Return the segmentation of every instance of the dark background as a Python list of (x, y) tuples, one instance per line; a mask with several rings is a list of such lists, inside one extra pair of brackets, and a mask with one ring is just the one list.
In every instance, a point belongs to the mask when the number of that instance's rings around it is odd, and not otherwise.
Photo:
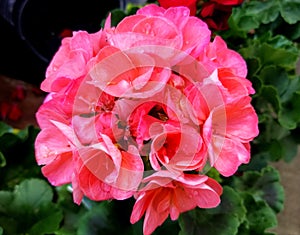
[(109, 11), (119, 7), (119, 0), (113, 0), (106, 1), (100, 0), (86, 0), (82, 1), (74, 0), (16, 0), (15, 2), (8, 0), (0, 0), (0, 74), (13, 78), (25, 81), (37, 85), (39, 85), (44, 78), (45, 71), (51, 59), (59, 47), (62, 38), (60, 35), (65, 29), (74, 31), (81, 30), (85, 30), (91, 33), (98, 31), (102, 21), (107, 15)]

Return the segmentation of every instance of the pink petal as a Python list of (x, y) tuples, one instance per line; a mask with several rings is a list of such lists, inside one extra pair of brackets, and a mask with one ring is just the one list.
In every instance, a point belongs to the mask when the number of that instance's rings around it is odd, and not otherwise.
[[(209, 44), (211, 35), (210, 31), (207, 26), (204, 22), (195, 17), (190, 17), (185, 27), (184, 27), (182, 32), (183, 36), (183, 45), (182, 50), (187, 52), (189, 54), (194, 57), (197, 57), (203, 52), (205, 47)], [(201, 38), (201, 40), (198, 39)]]
[(133, 151), (136, 153), (131, 153), (122, 151), (122, 163), (118, 177), (116, 184), (114, 186), (117, 188), (127, 191), (131, 191), (135, 192), (139, 186), (142, 180), (144, 172), (144, 165), (141, 157), (138, 152), (138, 150), (134, 148), (136, 147), (130, 146), (129, 148), (131, 152)]
[(173, 194), (172, 204), (170, 208), (170, 218), (173, 220), (177, 220), (181, 212), (182, 213), (193, 209), (197, 206), (194, 200), (191, 200), (191, 199), (190, 195), (186, 192), (185, 188), (181, 187), (177, 187), (175, 191), (174, 189), (174, 196)]
[(156, 16), (160, 16), (164, 14), (166, 10), (164, 8), (157, 6), (159, 5), (153, 4), (149, 4), (147, 5), (142, 8), (138, 10), (136, 14), (138, 15), (153, 16), (153, 15)]
[(59, 186), (65, 184), (70, 183), (72, 179), (72, 175), (74, 170), (72, 158), (72, 152), (67, 152), (59, 155), (51, 162), (48, 164), (42, 167), (42, 172), (44, 176), (48, 179), (51, 184), (55, 186)]
[(180, 213), (190, 210), (196, 207), (197, 205), (204, 208), (209, 208), (217, 206), (220, 202), (220, 196), (222, 192), (222, 187), (214, 180), (202, 175), (193, 175), (175, 174), (169, 171), (159, 171), (148, 177), (144, 180), (149, 184), (136, 194), (137, 200), (131, 216), (131, 222), (134, 223), (138, 221), (145, 212), (144, 227), (143, 225), (144, 234), (150, 234), (165, 221), (169, 214), (172, 220), (177, 219)]
[(98, 138), (96, 130), (96, 118), (94, 117), (89, 118), (76, 115), (76, 116), (73, 117), (72, 122), (72, 127), (76, 136), (80, 142), (80, 143), (84, 145), (88, 145), (98, 142)]
[(133, 32), (140, 33), (152, 36), (154, 36), (166, 39), (172, 39), (178, 37), (178, 35), (180, 35), (178, 28), (172, 22), (168, 20), (164, 17), (159, 17), (151, 16), (153, 17), (149, 17), (142, 19), (136, 23), (132, 29)]
[(76, 204), (80, 205), (84, 195), (83, 194), (82, 190), (80, 188), (78, 180), (78, 173), (76, 170), (72, 176), (72, 182), (73, 196), (73, 200)]
[(146, 18), (146, 16), (140, 15), (132, 15), (127, 17), (126, 17), (116, 26), (115, 31), (118, 32), (128, 32), (132, 31), (132, 28), (141, 20), (145, 18)]
[[(231, 140), (232, 139), (225, 138), (220, 152), (219, 153), (215, 163), (214, 162), (214, 167), (223, 175), (227, 177), (233, 175), (237, 170), (239, 166), (243, 163), (248, 163), (250, 159), (250, 157), (249, 146), (239, 142)], [(221, 138), (223, 137), (218, 137)]]
[(257, 136), (259, 131), (258, 128), (258, 118), (256, 113), (254, 109), (250, 104), (251, 98), (249, 97), (245, 97), (232, 103), (226, 106), (226, 114), (227, 118), (226, 135), (227, 137), (233, 139), (238, 139), (243, 142), (247, 142), (253, 140), (253, 138)]
[(255, 91), (252, 86), (252, 83), (247, 79), (242, 77), (238, 77), (232, 73), (230, 69), (219, 69), (218, 72), (220, 81), (225, 88), (227, 88), (232, 98), (242, 97), (243, 96), (247, 96), (255, 93)]
[(42, 129), (41, 131), (38, 135), (35, 142), (35, 150), (36, 160), (39, 165), (49, 164), (56, 159), (58, 155), (72, 151), (71, 144), (66, 137), (66, 136), (61, 133), (57, 128), (53, 127), (54, 128), (50, 128)]
[(144, 214), (150, 203), (149, 199), (147, 202), (146, 192), (142, 192), (144, 193), (140, 193), (135, 203), (131, 214), (130, 221), (133, 224), (137, 222), (137, 221), (141, 219), (141, 218)]
[(198, 207), (203, 208), (213, 208), (219, 205), (220, 203), (220, 196), (216, 192), (206, 185), (204, 186), (202, 186), (197, 189), (186, 190), (189, 195), (192, 195)]
[(247, 66), (245, 61), (240, 54), (232, 50), (228, 49), (226, 43), (221, 37), (217, 36), (216, 36), (208, 51), (209, 57), (217, 63), (219, 68), (230, 68), (237, 76), (242, 77), (246, 77), (247, 73)]
[(86, 75), (87, 72), (86, 67), (87, 63), (94, 55), (97, 50), (99, 50), (99, 44), (104, 41), (102, 40), (103, 36), (101, 31), (97, 33), (93, 34), (89, 34), (84, 31), (74, 32), (73, 37), (69, 38), (65, 38), (62, 40), (62, 44), (57, 53), (56, 53), (47, 69), (46, 74), (46, 78), (41, 85), (41, 89), (48, 92), (57, 92), (61, 90), (67, 86), (71, 81)]
[[(152, 72), (155, 61), (149, 56), (144, 54), (132, 53), (129, 51), (125, 53), (120, 51), (116, 52), (113, 51), (111, 55), (96, 63), (96, 65), (90, 73), (94, 85), (107, 93), (107, 94), (118, 97), (137, 98), (144, 98), (149, 97), (162, 90), (169, 78), (171, 72), (167, 69), (159, 69)], [(118, 64), (116, 67), (116, 60)]]
[(77, 169), (75, 173), (76, 176), (77, 174), (77, 182), (75, 182), (77, 189), (77, 193), (81, 192), (89, 198), (96, 201), (113, 199), (122, 200), (126, 199), (132, 196), (134, 192), (130, 191), (124, 191), (120, 189), (113, 187), (110, 185), (102, 181), (92, 172), (84, 165), (80, 157), (77, 157), (76, 163), (76, 167)]
[(61, 108), (57, 101), (55, 100), (51, 100), (47, 102), (42, 104), (36, 114), (36, 118), (40, 128), (42, 129), (50, 127), (53, 127), (53, 123), (49, 120), (58, 120), (56, 121), (67, 123), (68, 116), (65, 113)]
[[(146, 210), (144, 221), (143, 229), (144, 235), (149, 235), (159, 226), (167, 219), (169, 212), (167, 209), (168, 202), (168, 198), (164, 197), (165, 192), (161, 191), (162, 192), (157, 192), (154, 198), (155, 202), (152, 202), (148, 210)], [(162, 208), (154, 208), (156, 207), (155, 203), (156, 202), (160, 205), (162, 205)], [(165, 209), (165, 210), (162, 209), (166, 208)]]
[(182, 30), (186, 25), (189, 19), (189, 15), (190, 13), (189, 9), (185, 7), (180, 7), (180, 6), (175, 8), (173, 7), (169, 8), (165, 11), (164, 16), (166, 18), (170, 21), (171, 21), (177, 26), (179, 30)]

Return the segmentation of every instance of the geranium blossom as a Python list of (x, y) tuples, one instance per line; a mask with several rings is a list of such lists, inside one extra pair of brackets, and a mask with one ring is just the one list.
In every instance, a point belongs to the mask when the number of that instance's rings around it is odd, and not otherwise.
[(217, 206), (220, 201), (220, 195), (222, 192), (221, 186), (214, 180), (202, 175), (189, 175), (183, 174), (179, 175), (175, 175), (167, 171), (162, 171), (154, 174), (143, 181), (147, 184), (136, 196), (136, 202), (134, 206), (130, 220), (133, 223), (137, 222), (143, 215), (145, 212), (145, 217), (143, 229), (145, 235), (151, 234), (155, 229), (155, 228), (163, 223), (170, 214), (172, 220), (178, 219), (180, 213), (190, 210), (196, 207), (205, 208), (209, 208)]
[(72, 184), (74, 201), (80, 204), (84, 196), (96, 201), (112, 199), (123, 200), (135, 195), (136, 201), (130, 221), (135, 224), (145, 213), (144, 234), (150, 234), (170, 215), (171, 219), (177, 219), (179, 214), (197, 207), (210, 208), (219, 205), (222, 188), (216, 181), (205, 175), (207, 166), (213, 167), (224, 176), (232, 176), (241, 164), (250, 162), (250, 141), (258, 134), (257, 117), (251, 104), (250, 95), (254, 93), (251, 83), (246, 78), (247, 70), (245, 62), (239, 54), (229, 49), (224, 41), (218, 36), (210, 43), (210, 32), (206, 24), (200, 19), (190, 16), (188, 7), (171, 7), (167, 9), (152, 4), (138, 10), (136, 14), (125, 18), (115, 27), (110, 27), (110, 17), (106, 20), (105, 28), (94, 34), (83, 32), (75, 32), (71, 38), (64, 38), (60, 49), (50, 64), (41, 88), (50, 93), (36, 115), (41, 129), (35, 144), (37, 164), (43, 165), (42, 172), (53, 185)]

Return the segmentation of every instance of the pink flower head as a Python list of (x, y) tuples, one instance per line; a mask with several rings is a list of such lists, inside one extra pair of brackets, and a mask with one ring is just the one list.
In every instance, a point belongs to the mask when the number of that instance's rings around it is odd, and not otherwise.
[(145, 235), (149, 235), (159, 226), (170, 216), (173, 221), (179, 218), (180, 213), (193, 209), (196, 207), (205, 208), (209, 208), (216, 207), (220, 202), (220, 196), (222, 192), (221, 186), (214, 180), (206, 176), (189, 174), (175, 175), (167, 171), (162, 171), (154, 174), (145, 179), (144, 182), (148, 184), (135, 196), (136, 200), (130, 220), (132, 224), (136, 222), (145, 214), (143, 230)]
[[(135, 224), (145, 213), (144, 234), (150, 234), (170, 215), (172, 220), (178, 219), (179, 214), (197, 207), (210, 208), (219, 205), (222, 188), (216, 181), (204, 175), (207, 166), (213, 167), (224, 176), (229, 176), (235, 173), (239, 166), (250, 161), (250, 143), (258, 134), (258, 118), (252, 106), (250, 95), (254, 93), (251, 82), (246, 79), (247, 71), (246, 63), (239, 54), (229, 49), (224, 41), (218, 36), (211, 42), (211, 34), (206, 24), (197, 17), (190, 16), (188, 8), (184, 6), (164, 8), (151, 4), (138, 10), (136, 14), (126, 17), (115, 27), (110, 27), (110, 17), (106, 20), (105, 28), (93, 34), (81, 31), (63, 39), (62, 45), (47, 69), (46, 78), (40, 87), (50, 93), (36, 114), (41, 131), (36, 139), (35, 148), (37, 164), (42, 165), (42, 172), (53, 185), (72, 184), (74, 202), (79, 204), (84, 196), (96, 201), (112, 199), (123, 200), (133, 196), (137, 199), (130, 220)], [(8, 115), (5, 106), (0, 115)]]

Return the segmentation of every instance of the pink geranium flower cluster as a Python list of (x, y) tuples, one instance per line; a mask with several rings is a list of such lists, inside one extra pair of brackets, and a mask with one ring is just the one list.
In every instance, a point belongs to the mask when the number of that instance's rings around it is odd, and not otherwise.
[(104, 29), (92, 34), (83, 31), (75, 32), (72, 37), (64, 38), (61, 46), (48, 68), (45, 79), (40, 88), (50, 93), (36, 115), (41, 129), (35, 144), (37, 163), (43, 165), (42, 172), (54, 186), (72, 183), (74, 201), (80, 204), (84, 195), (92, 200), (125, 199), (133, 196), (136, 200), (131, 217), (131, 222), (136, 223), (145, 213), (144, 224), (144, 234), (150, 234), (169, 216), (175, 221), (179, 214), (197, 207), (204, 208), (216, 207), (220, 202), (222, 188), (217, 181), (205, 175), (208, 168), (213, 167), (224, 176), (231, 176), (236, 172), (240, 164), (248, 163), (250, 158), (250, 142), (258, 133), (258, 120), (249, 95), (255, 93), (250, 83), (246, 78), (247, 70), (245, 62), (239, 54), (227, 48), (226, 43), (218, 36), (211, 42), (211, 33), (206, 24), (196, 17), (190, 16), (188, 7), (171, 7), (166, 10), (156, 5), (148, 5), (139, 10), (136, 14), (125, 18), (115, 27), (110, 27), (110, 18), (107, 19)]

